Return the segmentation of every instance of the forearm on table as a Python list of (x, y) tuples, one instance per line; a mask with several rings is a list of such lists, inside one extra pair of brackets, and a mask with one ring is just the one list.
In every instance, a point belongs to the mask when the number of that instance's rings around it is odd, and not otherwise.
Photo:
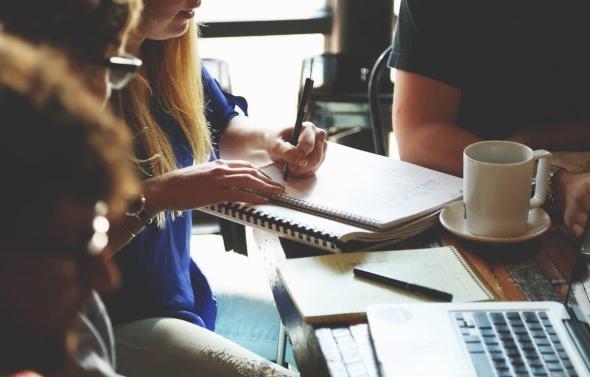
[(428, 123), (423, 125), (405, 127), (396, 129), (396, 135), (400, 156), (402, 160), (458, 176), (462, 176), (463, 170), (463, 149), (470, 144), (482, 140), (473, 134), (458, 127), (457, 125), (445, 123)]
[(227, 160), (246, 160), (251, 161), (263, 158), (268, 159), (268, 137), (270, 130), (254, 123), (247, 116), (237, 116), (232, 119), (220, 138), (219, 147), (221, 158)]
[(590, 124), (576, 123), (578, 124), (554, 124), (545, 126), (538, 128), (531, 128), (523, 130), (510, 137), (509, 140), (520, 142), (534, 149), (546, 149), (552, 151), (585, 151), (590, 150)]

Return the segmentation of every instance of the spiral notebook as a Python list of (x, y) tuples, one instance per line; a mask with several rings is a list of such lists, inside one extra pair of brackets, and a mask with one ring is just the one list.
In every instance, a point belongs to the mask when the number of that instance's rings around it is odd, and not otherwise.
[(367, 306), (382, 303), (401, 303), (427, 301), (425, 297), (380, 283), (354, 276), (352, 269), (358, 266), (381, 275), (389, 276), (396, 279), (438, 289), (453, 294), (453, 302), (489, 301), (495, 299), (493, 294), (468, 263), (454, 247), (445, 247), (375, 252), (360, 252), (344, 253), (314, 257), (289, 259), (278, 266), (278, 274), (301, 316), (308, 323), (364, 320)]
[(263, 171), (274, 179), (286, 185), (286, 193), (269, 198), (270, 203), (263, 205), (249, 205), (242, 203), (227, 203), (201, 208), (200, 210), (247, 225), (278, 233), (283, 237), (310, 244), (328, 251), (377, 249), (422, 232), (438, 222), (437, 215), (443, 206), (462, 197), (462, 182), (460, 178), (411, 164), (329, 142), (325, 161), (314, 176), (302, 179), (293, 178), (283, 181), (281, 168), (274, 164), (262, 167)]

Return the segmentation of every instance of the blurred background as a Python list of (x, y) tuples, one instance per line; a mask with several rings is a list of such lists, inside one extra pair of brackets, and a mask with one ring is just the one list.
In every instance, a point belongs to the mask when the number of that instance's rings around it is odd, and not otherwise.
[[(329, 131), (331, 140), (368, 150), (372, 149), (372, 138), (367, 94), (369, 75), (377, 58), (391, 43), (396, 18), (394, 14), (394, 0), (204, 0), (196, 15), (201, 27), (200, 52), (212, 74), (231, 92), (248, 98), (250, 117), (261, 123), (282, 125), (294, 122), (299, 94), (304, 77), (311, 76), (315, 82), (308, 119)], [(390, 127), (391, 82), (386, 78), (386, 84), (380, 84), (384, 129)]]
[[(324, 36), (319, 33), (310, 34), (255, 36), (239, 36), (241, 30), (236, 30), (236, 36), (222, 38), (205, 38), (201, 40), (201, 53), (203, 57), (221, 59), (228, 63), (234, 92), (248, 98), (252, 116), (268, 124), (293, 122), (295, 117), (298, 87), (302, 60), (306, 57), (323, 53), (324, 49)], [(204, 0), (197, 16), (198, 20), (205, 23), (203, 27), (205, 36), (208, 22), (262, 20), (298, 18), (305, 19), (313, 16), (313, 12), (326, 6), (326, 0), (299, 0), (295, 1), (275, 0)]]

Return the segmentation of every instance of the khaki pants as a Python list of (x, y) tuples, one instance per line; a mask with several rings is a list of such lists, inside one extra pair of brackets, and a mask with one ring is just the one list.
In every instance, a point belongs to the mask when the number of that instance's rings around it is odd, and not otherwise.
[(209, 377), (260, 376), (274, 376), (289, 377), (299, 375), (268, 361), (213, 332), (182, 320), (170, 318), (152, 318), (126, 324), (115, 328), (115, 334), (117, 358), (117, 371), (123, 375), (130, 377), (174, 377), (205, 376)]

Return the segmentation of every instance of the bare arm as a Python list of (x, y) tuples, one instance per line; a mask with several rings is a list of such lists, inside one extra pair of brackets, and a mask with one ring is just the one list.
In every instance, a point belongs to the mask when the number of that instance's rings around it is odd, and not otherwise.
[[(462, 151), (468, 145), (481, 139), (460, 128), (456, 122), (461, 91), (443, 83), (418, 75), (399, 70), (396, 73), (396, 83), (393, 107), (393, 123), (401, 158), (407, 161), (462, 176)], [(555, 177), (553, 187), (558, 215), (563, 216), (564, 223), (579, 237), (583, 231), (590, 208), (590, 173), (582, 174), (569, 173), (564, 171)], [(525, 129), (507, 138), (527, 145), (534, 149), (544, 148), (550, 150), (587, 150), (590, 146), (590, 126), (586, 124), (559, 124), (530, 129)]]
[[(266, 197), (283, 192), (284, 186), (265, 175), (248, 162), (244, 161), (228, 161), (219, 160), (196, 165), (172, 171), (143, 181), (141, 190), (145, 197), (145, 210), (149, 213), (158, 213), (162, 211), (183, 211), (201, 207), (207, 205), (230, 201), (243, 202), (255, 204), (268, 203)], [(115, 224), (109, 234), (110, 238), (109, 243), (110, 249), (116, 252), (133, 238), (131, 233), (138, 234), (145, 228), (142, 223), (132, 216), (124, 216), (123, 222)]]
[(552, 151), (584, 151), (590, 149), (590, 124), (579, 123), (575, 124), (554, 124), (532, 129), (526, 129), (519, 132), (508, 139), (519, 142), (529, 146), (533, 149), (546, 149)]
[[(314, 173), (324, 160), (327, 145), (325, 141), (326, 133), (308, 122), (305, 123), (296, 147), (287, 142), (292, 135), (292, 126), (274, 129), (266, 128), (253, 124), (248, 117), (238, 116), (232, 119), (220, 140), (220, 155), (228, 161), (219, 160), (181, 169), (143, 181), (142, 191), (146, 199), (146, 210), (150, 213), (156, 213), (167, 210), (185, 210), (226, 201), (238, 201), (256, 204), (267, 203), (264, 195), (268, 196), (282, 192), (285, 188), (253, 167), (275, 159), (289, 162), (292, 176), (305, 176)], [(137, 234), (144, 230), (144, 225), (131, 216), (124, 216), (123, 222), (112, 225), (109, 235), (109, 248), (116, 252), (133, 239), (132, 233)]]
[(263, 163), (271, 160), (268, 151), (268, 141), (270, 137), (271, 130), (251, 123), (253, 123), (247, 116), (236, 116), (230, 122), (228, 126), (223, 133), (219, 145), (221, 158), (229, 160), (245, 160), (253, 162), (256, 166), (257, 162)]
[[(460, 127), (456, 124), (461, 93), (456, 88), (420, 75), (398, 70), (396, 74), (393, 108), (393, 124), (399, 146), (400, 157), (407, 161), (457, 175), (462, 175), (462, 152), (466, 146), (482, 139)], [(534, 149), (544, 148), (552, 151), (585, 150), (590, 149), (590, 124), (554, 124), (542, 127), (525, 129), (511, 136), (508, 140), (520, 142)]]
[(481, 139), (469, 132), (462, 129), (456, 124), (461, 94), (459, 90), (447, 84), (398, 69), (396, 76), (392, 116), (394, 129), (398, 143), (401, 159), (413, 163), (459, 176), (462, 175), (462, 157), (463, 149), (468, 145)]
[(246, 116), (237, 116), (232, 119), (223, 134), (220, 141), (220, 154), (222, 158), (229, 160), (237, 159), (246, 160), (258, 166), (266, 162), (275, 161), (281, 161), (289, 164), (291, 175), (301, 177), (313, 174), (319, 167), (324, 160), (327, 146), (326, 139), (326, 132), (309, 122), (305, 121), (296, 146), (291, 145), (289, 141), (293, 132), (293, 126), (279, 127), (264, 127), (253, 122)]

